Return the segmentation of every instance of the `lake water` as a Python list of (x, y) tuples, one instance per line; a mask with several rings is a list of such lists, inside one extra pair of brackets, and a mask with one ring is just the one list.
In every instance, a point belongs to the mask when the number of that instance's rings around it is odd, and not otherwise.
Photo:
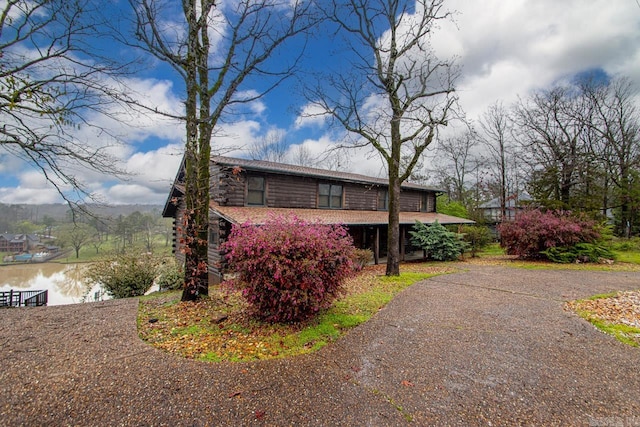
[(31, 264), (21, 264), (0, 266), (0, 291), (8, 291), (12, 289), (19, 291), (36, 290), (48, 290), (48, 305), (57, 305), (81, 303), (85, 294), (87, 294), (87, 301), (94, 301), (95, 293), (100, 291), (99, 285), (88, 291), (83, 278), (83, 273), (89, 264), (29, 263)]

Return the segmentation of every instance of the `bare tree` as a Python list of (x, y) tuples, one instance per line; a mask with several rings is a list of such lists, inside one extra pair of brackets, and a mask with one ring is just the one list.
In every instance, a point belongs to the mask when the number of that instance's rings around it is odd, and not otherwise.
[(487, 111), (483, 115), (480, 121), (480, 125), (483, 132), (481, 136), (482, 145), (487, 149), (489, 156), (488, 166), (497, 179), (498, 198), (500, 203), (501, 218), (506, 218), (506, 208), (509, 184), (507, 181), (509, 159), (513, 156), (511, 135), (512, 133), (512, 124), (507, 111), (501, 102), (496, 102), (488, 107)]
[(307, 94), (311, 103), (330, 117), (355, 137), (352, 146), (370, 146), (383, 159), (388, 172), (389, 184), (389, 219), (388, 250), (386, 275), (399, 275), (399, 205), (401, 184), (408, 179), (425, 150), (432, 142), (440, 127), (447, 125), (455, 100), (453, 95), (456, 73), (451, 62), (437, 59), (430, 45), (430, 35), (439, 20), (448, 18), (449, 14), (443, 11), (443, 0), (420, 0), (413, 2), (397, 0), (356, 0), (346, 1), (334, 0), (328, 5), (320, 4), (326, 15), (345, 37), (352, 59), (347, 71), (327, 76), (317, 88), (309, 88)]
[[(111, 64), (106, 58), (97, 56), (97, 51), (90, 43), (102, 23), (94, 18), (100, 16), (94, 2), (79, 0), (8, 0), (0, 3), (0, 114), (2, 124), (0, 128), (0, 157), (5, 153), (20, 158), (42, 172), (48, 181), (72, 207), (79, 207), (77, 202), (91, 196), (76, 173), (83, 169), (114, 175), (123, 175), (114, 158), (108, 153), (108, 145), (77, 139), (77, 131), (80, 126), (97, 127), (89, 116), (96, 113), (107, 114), (116, 94), (106, 81), (105, 76), (115, 77), (121, 70), (120, 66)], [(104, 133), (107, 129), (98, 129)]]
[(252, 159), (257, 160), (263, 160), (275, 162), (285, 162), (287, 155), (288, 144), (286, 140), (286, 136), (284, 132), (279, 130), (280, 131), (270, 132), (263, 137), (255, 141), (249, 148), (249, 153)]
[(312, 167), (316, 165), (316, 163), (310, 150), (307, 146), (302, 144), (295, 146), (292, 150), (291, 155), (291, 159), (292, 163), (296, 165), (308, 167)]
[(640, 163), (640, 113), (637, 107), (636, 102), (638, 92), (626, 78), (621, 78), (606, 84), (590, 81), (586, 82), (581, 86), (582, 92), (589, 101), (589, 113), (586, 123), (599, 139), (601, 143), (596, 155), (605, 162), (608, 179), (610, 178), (616, 190), (617, 207), (620, 211), (618, 225), (618, 232), (622, 235), (629, 237), (632, 229), (640, 214), (640, 193), (638, 186)]
[(95, 235), (95, 233), (90, 226), (84, 223), (79, 223), (75, 224), (67, 224), (58, 231), (61, 233), (60, 238), (61, 242), (70, 245), (75, 251), (76, 258), (79, 258), (79, 252), (86, 244), (90, 242)]
[[(136, 30), (137, 46), (170, 65), (183, 81), (186, 90), (184, 115), (167, 112), (163, 113), (186, 122), (184, 211), (185, 259), (185, 284), (182, 300), (196, 300), (198, 296), (208, 294), (208, 258), (209, 200), (211, 139), (226, 114), (258, 99), (278, 85), (281, 81), (291, 75), (297, 64), (295, 56), (292, 62), (268, 60), (287, 46), (287, 41), (306, 32), (315, 24), (311, 3), (302, 1), (242, 0), (227, 3), (208, 0), (157, 1), (153, 0), (129, 0), (136, 14)], [(261, 89), (249, 91), (249, 77), (259, 77)], [(148, 109), (157, 112), (154, 107)]]
[(439, 159), (444, 160), (441, 168), (444, 173), (440, 174), (450, 180), (451, 188), (449, 195), (451, 199), (467, 205), (466, 200), (466, 194), (469, 182), (469, 174), (473, 173), (479, 164), (473, 151), (478, 144), (477, 134), (470, 129), (462, 134), (447, 138), (438, 142), (436, 152)]
[(585, 159), (587, 149), (585, 141), (585, 125), (580, 113), (584, 110), (583, 100), (575, 95), (570, 87), (557, 87), (551, 90), (535, 93), (526, 99), (519, 102), (515, 109), (515, 119), (522, 149), (523, 159), (531, 169), (532, 183), (535, 187), (535, 192), (540, 200), (548, 200), (557, 202), (561, 208), (568, 209), (573, 207), (573, 199), (578, 181), (581, 162)]

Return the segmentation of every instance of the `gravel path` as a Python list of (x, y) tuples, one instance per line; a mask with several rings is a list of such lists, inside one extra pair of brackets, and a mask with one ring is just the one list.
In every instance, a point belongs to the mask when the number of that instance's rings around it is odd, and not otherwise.
[(640, 273), (527, 270), (490, 266), (470, 266), (467, 272), (441, 276), (416, 284), (397, 296), (385, 309), (337, 343), (315, 354), (287, 360), (237, 364), (209, 364), (175, 358), (149, 347), (137, 338), (135, 322), (137, 303), (136, 299), (64, 306), (0, 310), (0, 425), (108, 425), (144, 426), (291, 425), (396, 426), (409, 425), (547, 425), (624, 426), (640, 425), (640, 350), (616, 342), (571, 313), (563, 311), (563, 301), (605, 292), (640, 288)]

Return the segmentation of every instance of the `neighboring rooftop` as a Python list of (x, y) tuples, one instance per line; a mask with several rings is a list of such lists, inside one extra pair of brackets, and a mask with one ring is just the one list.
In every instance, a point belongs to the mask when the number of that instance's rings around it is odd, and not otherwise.
[[(530, 202), (533, 200), (528, 193), (522, 193), (518, 195), (512, 195), (508, 197), (505, 204), (506, 208), (512, 208), (521, 206), (525, 202)], [(480, 205), (479, 208), (483, 209), (500, 208), (500, 198), (494, 198)]]

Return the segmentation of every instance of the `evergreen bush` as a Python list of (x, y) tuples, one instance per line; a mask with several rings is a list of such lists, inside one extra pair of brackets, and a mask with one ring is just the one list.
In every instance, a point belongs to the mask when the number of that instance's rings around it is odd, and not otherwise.
[(466, 246), (465, 242), (461, 241), (460, 236), (456, 233), (449, 231), (437, 221), (430, 225), (426, 225), (417, 220), (413, 230), (409, 232), (411, 236), (411, 243), (426, 252), (426, 258), (434, 260), (441, 261), (456, 260), (464, 251)]
[(89, 282), (89, 287), (94, 284), (100, 284), (107, 293), (114, 298), (124, 298), (144, 295), (146, 291), (150, 289), (154, 282), (157, 271), (158, 259), (152, 255), (142, 254), (144, 255), (126, 253), (92, 264), (89, 268), (84, 278)]
[(160, 291), (171, 290), (177, 290), (182, 289), (184, 282), (184, 272), (182, 268), (176, 264), (175, 258), (171, 258), (170, 260), (166, 260), (157, 268), (157, 276), (155, 282), (158, 286)]
[(461, 232), (464, 240), (467, 244), (468, 249), (471, 251), (471, 256), (476, 257), (478, 252), (488, 245), (492, 240), (491, 234), (489, 230), (486, 226), (468, 225), (462, 226)]
[(615, 254), (605, 247), (601, 245), (589, 243), (577, 243), (576, 245), (568, 247), (552, 247), (542, 252), (547, 258), (553, 262), (562, 263), (587, 262), (598, 262), (604, 259), (615, 260)]

